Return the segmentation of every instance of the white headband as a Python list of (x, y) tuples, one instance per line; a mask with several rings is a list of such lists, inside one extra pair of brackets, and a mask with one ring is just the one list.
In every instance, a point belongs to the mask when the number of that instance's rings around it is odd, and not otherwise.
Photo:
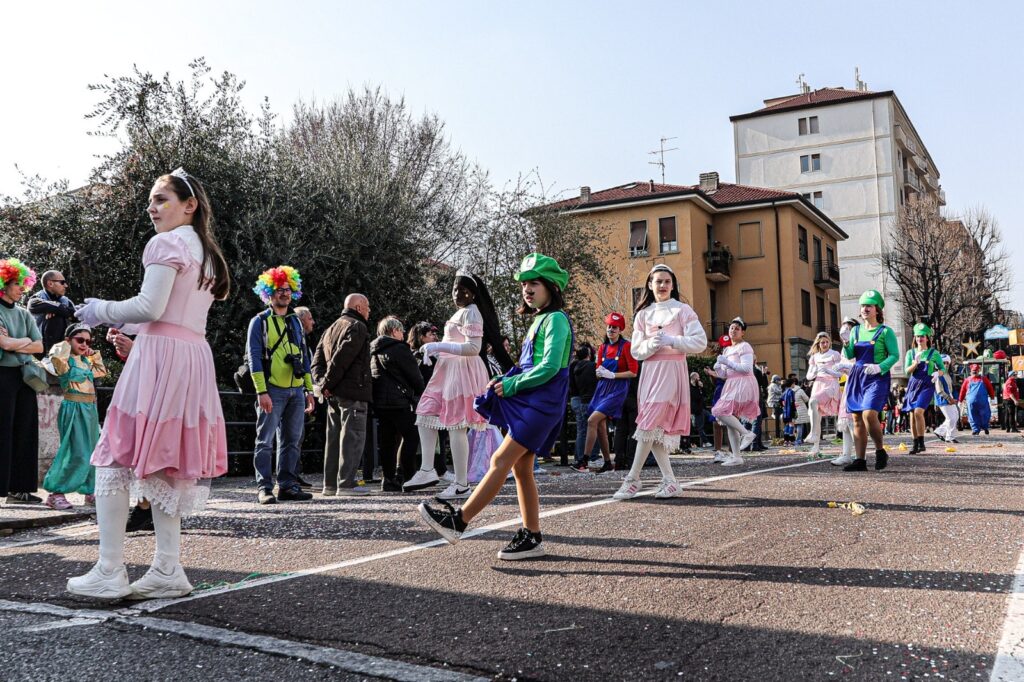
[(194, 191), (191, 185), (188, 181), (188, 174), (181, 166), (170, 173), (170, 175), (178, 178), (182, 180), (186, 185), (189, 189), (192, 197), (196, 196)]
[(657, 264), (650, 271), (649, 275), (659, 271), (666, 271), (672, 274), (675, 272), (668, 266), (664, 264)]

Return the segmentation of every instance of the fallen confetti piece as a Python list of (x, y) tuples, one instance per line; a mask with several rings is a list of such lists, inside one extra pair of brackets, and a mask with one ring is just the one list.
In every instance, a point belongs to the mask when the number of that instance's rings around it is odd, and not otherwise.
[(831, 501), (826, 504), (830, 508), (839, 508), (848, 509), (852, 515), (858, 516), (863, 514), (866, 512), (866, 508), (862, 504), (855, 502), (837, 502)]
[(953, 453), (957, 452), (956, 448), (951, 446), (949, 446), (945, 448), (945, 452), (949, 453)]
[(783, 449), (785, 450), (781, 450), (779, 454), (799, 454), (799, 451), (795, 449)]
[(898, 446), (897, 449), (901, 452), (906, 452), (908, 449), (906, 445), (906, 444), (901, 442)]

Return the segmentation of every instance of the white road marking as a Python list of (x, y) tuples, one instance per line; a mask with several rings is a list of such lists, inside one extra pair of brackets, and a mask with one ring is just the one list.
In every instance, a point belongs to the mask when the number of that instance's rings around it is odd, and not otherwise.
[(52, 531), (46, 532), (44, 536), (25, 540), (4, 543), (0, 541), (0, 551), (21, 547), (54, 542), (56, 540), (80, 537), (97, 533), (99, 528), (92, 522), (83, 524), (76, 524), (62, 528), (60, 531)]
[(990, 682), (1024, 682), (1024, 551), (1022, 551), (1015, 572), (1014, 579), (1008, 599), (1007, 615), (1004, 622), (1002, 634), (997, 651), (990, 678)]

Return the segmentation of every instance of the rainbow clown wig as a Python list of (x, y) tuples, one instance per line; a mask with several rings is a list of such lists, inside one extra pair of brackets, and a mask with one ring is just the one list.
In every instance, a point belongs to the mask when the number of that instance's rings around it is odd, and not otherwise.
[(292, 300), (299, 300), (302, 295), (301, 274), (293, 267), (286, 265), (281, 265), (274, 268), (268, 269), (259, 276), (253, 290), (265, 304), (269, 303), (273, 294), (276, 289), (287, 287), (292, 290)]
[(19, 260), (14, 258), (0, 260), (0, 287), (5, 287), (13, 283), (19, 284), (27, 289), (31, 289), (35, 284), (37, 279), (35, 271), (30, 268)]

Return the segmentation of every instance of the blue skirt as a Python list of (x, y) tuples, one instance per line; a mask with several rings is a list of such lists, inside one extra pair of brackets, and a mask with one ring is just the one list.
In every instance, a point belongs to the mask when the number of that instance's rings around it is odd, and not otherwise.
[(891, 373), (868, 375), (864, 372), (865, 365), (859, 363), (854, 366), (849, 375), (846, 386), (847, 408), (850, 413), (858, 413), (867, 410), (881, 412), (886, 405), (891, 386)]
[[(725, 382), (723, 381), (715, 381), (711, 403), (711, 407), (713, 408), (720, 398)], [(712, 423), (716, 421), (715, 417), (709, 412), (708, 420)]]
[[(529, 451), (542, 456), (550, 453), (562, 429), (568, 401), (568, 368), (563, 368), (548, 383), (529, 389), (525, 389), (511, 397), (498, 397), (491, 388), (482, 396), (477, 397), (474, 404), (476, 411), (487, 419), (493, 425), (507, 429), (510, 437)], [(510, 374), (517, 373), (515, 367)]]
[(936, 393), (934, 384), (930, 377), (925, 380), (912, 375), (908, 382), (907, 391), (903, 408), (904, 410), (917, 409), (925, 409), (931, 405)]
[(629, 385), (629, 379), (602, 379), (598, 381), (596, 391), (588, 408), (593, 412), (599, 412), (615, 420), (621, 416), (624, 403), (628, 395)]

